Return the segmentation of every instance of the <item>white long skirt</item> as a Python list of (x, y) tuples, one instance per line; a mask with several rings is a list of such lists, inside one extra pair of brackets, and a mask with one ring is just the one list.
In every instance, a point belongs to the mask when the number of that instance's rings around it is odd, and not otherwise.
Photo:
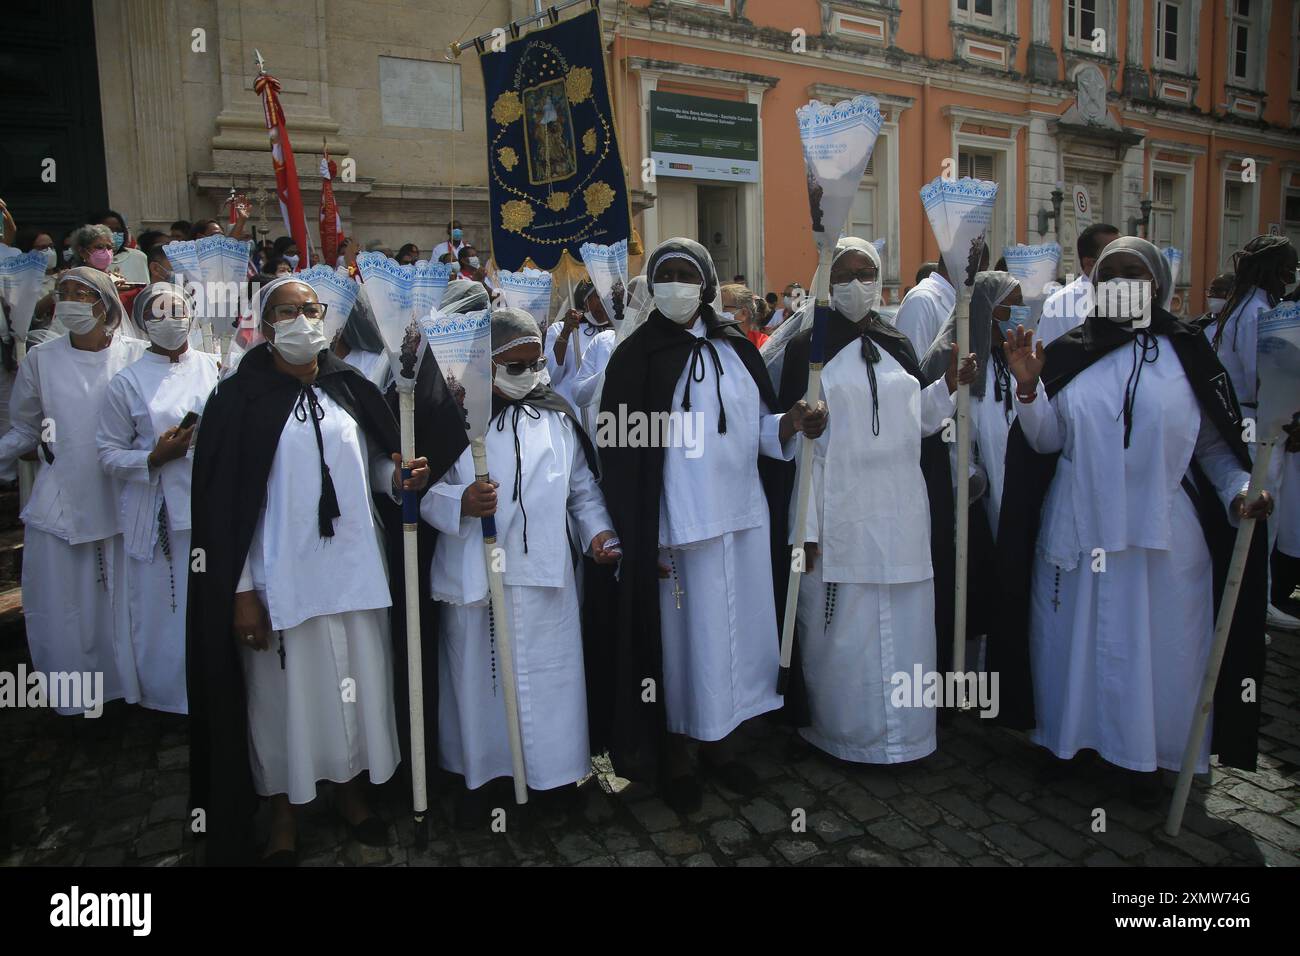
[(117, 640), (118, 658), (126, 700), (151, 709), (178, 714), (188, 714), (185, 660), (186, 609), (191, 531), (171, 530), (170, 535), (171, 561), (164, 555), (161, 543), (156, 543), (152, 562), (143, 562), (124, 555), (126, 596), (128, 611), (127, 628), (120, 628)]
[(400, 758), (396, 725), (388, 608), (318, 616), (283, 632), (286, 665), (281, 669), (278, 632), (273, 632), (268, 650), (259, 651), (240, 645), (247, 688), (251, 764), (256, 791), (263, 796), (287, 794), (291, 803), (303, 805), (315, 799), (317, 781), (347, 782), (368, 769), (372, 783), (383, 783), (394, 773)]
[[(115, 625), (112, 592), (114, 578), (115, 538), (72, 546), (60, 538), (30, 526), (25, 528), (22, 581), (26, 633), (35, 670), (45, 673), (103, 673), (103, 702), (123, 698), (124, 690), (114, 646)], [(66, 715), (83, 713), (87, 707), (58, 707), (56, 712)]]
[(802, 664), (809, 701), (811, 724), (799, 731), (808, 742), (831, 755), (848, 761), (883, 764), (916, 760), (936, 750), (936, 710), (931, 707), (895, 707), (891, 701), (893, 674), (904, 673), (910, 682), (916, 665), (926, 674), (935, 670), (937, 661), (933, 580), (902, 584), (834, 584), (833, 609), (829, 626), (826, 620), (828, 592), (819, 560), (801, 579), (798, 618)]
[[(782, 707), (782, 699), (775, 691), (780, 658), (773, 592), (769, 534), (766, 526), (723, 535), (698, 545), (669, 551), (676, 574), (659, 581), (665, 710), (668, 731), (702, 741), (719, 741), (747, 719)], [(680, 610), (675, 596), (676, 584), (681, 585)]]
[[(1030, 642), (1037, 726), (1031, 738), (1065, 760), (1083, 749), (1094, 749), (1108, 762), (1134, 771), (1179, 770), (1213, 636), (1212, 561), (1192, 505), (1184, 493), (1175, 497), (1170, 551), (1131, 549), (1105, 555), (1105, 571), (1094, 572), (1092, 554), (1082, 554), (1074, 571), (1060, 571), (1059, 593), (1055, 589), (1056, 568), (1039, 556), (1033, 569)], [(1208, 723), (1196, 772), (1207, 772), (1211, 727)]]
[[(505, 593), (513, 636), (526, 781), (533, 790), (546, 790), (576, 782), (591, 771), (580, 613), (573, 583), (561, 588), (506, 586)], [(511, 776), (512, 766), (506, 723), (500, 657), (489, 634), (489, 609), (485, 606), (443, 605), (439, 655), (439, 757), (442, 768), (464, 776), (468, 788), (476, 789), (492, 779)]]

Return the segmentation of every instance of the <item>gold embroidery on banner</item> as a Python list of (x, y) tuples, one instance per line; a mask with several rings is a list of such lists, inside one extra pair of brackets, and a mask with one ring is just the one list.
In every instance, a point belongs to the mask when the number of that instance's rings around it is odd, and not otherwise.
[(560, 212), (568, 207), (571, 195), (567, 192), (557, 191), (551, 193), (547, 199), (547, 205), (549, 209), (556, 212)]
[(502, 125), (507, 125), (523, 117), (523, 106), (518, 94), (513, 91), (507, 91), (499, 95), (493, 106), (492, 112), (493, 120)]
[(581, 103), (590, 98), (593, 78), (592, 69), (585, 67), (576, 67), (568, 71), (565, 78), (565, 88), (568, 100), (572, 105)]
[(515, 150), (510, 147), (503, 147), (498, 150), (498, 159), (501, 165), (508, 171), (512, 170), (518, 164), (518, 156)]
[(534, 212), (528, 202), (519, 200), (513, 200), (504, 204), (501, 209), (503, 227), (506, 231), (520, 233), (531, 224), (534, 218)]
[(583, 192), (588, 214), (593, 218), (597, 217), (611, 205), (615, 197), (613, 189), (603, 181), (597, 181), (588, 186)]
[(595, 154), (597, 142), (595, 128), (588, 129), (584, 134), (582, 142), (584, 152), (588, 154)]

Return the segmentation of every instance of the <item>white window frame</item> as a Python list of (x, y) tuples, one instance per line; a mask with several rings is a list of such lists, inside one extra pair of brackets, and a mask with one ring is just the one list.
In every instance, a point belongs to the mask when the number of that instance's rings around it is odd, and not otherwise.
[[(1191, 14), (1190, 5), (1184, 0), (1155, 0), (1153, 16), (1153, 37), (1152, 64), (1155, 69), (1168, 72), (1185, 73), (1189, 72), (1188, 68), (1190, 40), (1189, 20)], [(1169, 60), (1163, 55), (1164, 45), (1164, 13), (1166, 7), (1172, 7), (1178, 10), (1178, 27), (1176, 39), (1176, 56), (1174, 60)]]
[[(1227, 42), (1227, 81), (1229, 85), (1258, 90), (1262, 85), (1259, 80), (1260, 66), (1259, 44), (1260, 32), (1259, 27), (1261, 0), (1251, 0), (1251, 11), (1248, 17), (1237, 14), (1237, 0), (1227, 0), (1227, 17), (1228, 21)], [(1244, 77), (1236, 73), (1236, 42), (1237, 32), (1240, 27), (1247, 28), (1246, 73)]]
[(951, 17), (953, 21), (979, 27), (1000, 30), (1005, 29), (1005, 0), (990, 0), (990, 7), (991, 13), (987, 15), (976, 13), (975, 8), (977, 0), (967, 0), (967, 10), (960, 9), (959, 0), (952, 0)]
[[(858, 42), (876, 45), (888, 45), (890, 41), (889, 32), (889, 25), (886, 19), (881, 17), (871, 17), (852, 14), (835, 9), (831, 13), (831, 33)], [(878, 38), (860, 31), (846, 30), (842, 28), (845, 23), (852, 23), (864, 26), (879, 26), (882, 35)]]
[(1195, 169), (1194, 162), (1178, 163), (1154, 159), (1150, 162), (1150, 170), (1147, 186), (1147, 194), (1154, 197), (1154, 178), (1157, 174), (1175, 177), (1175, 188), (1174, 203), (1181, 220), (1181, 227), (1173, 245), (1183, 252), (1185, 267), (1178, 283), (1180, 287), (1188, 287), (1191, 274), (1192, 236), (1192, 212), (1195, 208)]
[[(1071, 35), (1072, 27), (1077, 31), (1082, 21), (1082, 0), (1063, 0), (1062, 8), (1063, 12), (1062, 27), (1064, 44), (1067, 49), (1091, 53), (1092, 36)], [(1107, 6), (1107, 0), (1094, 0), (1094, 29), (1099, 27), (1107, 32), (1106, 52), (1105, 56), (1112, 58), (1115, 40), (1110, 22), (1111, 9)], [(1070, 6), (1074, 1), (1077, 22), (1072, 24), (1070, 14)]]
[(703, 2), (703, 0), (668, 0), (671, 3), (708, 10), (721, 13), (732, 14), (732, 0), (723, 0), (719, 3)]
[(998, 137), (954, 131), (951, 154), (956, 160), (961, 151), (994, 153), (994, 179), (1000, 186), (996, 200), (991, 228), (985, 239), (990, 248), (991, 262), (996, 262), (1004, 245), (1016, 245), (1018, 174), (1018, 150), (1019, 129), (1014, 129), (1012, 137)]
[[(1222, 177), (1220, 195), (1221, 222), (1227, 222), (1227, 189), (1230, 184), (1240, 186), (1243, 191), (1241, 242), (1242, 245), (1258, 233), (1260, 191), (1258, 182), (1243, 182), (1240, 177), (1240, 173), (1226, 168)], [(1232, 271), (1232, 255), (1241, 247), (1228, 248), (1226, 228), (1221, 228), (1219, 240), (1219, 271)]]

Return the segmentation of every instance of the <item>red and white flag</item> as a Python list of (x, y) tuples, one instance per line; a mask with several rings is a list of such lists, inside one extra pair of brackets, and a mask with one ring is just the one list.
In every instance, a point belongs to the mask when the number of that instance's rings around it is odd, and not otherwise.
[(337, 173), (337, 167), (334, 161), (329, 158), (328, 151), (324, 150), (320, 165), (322, 180), (319, 227), (322, 262), (333, 269), (336, 265), (339, 253), (346, 241), (343, 225), (333, 191), (332, 182)]
[(272, 75), (260, 71), (254, 83), (254, 90), (262, 98), (266, 123), (269, 134), (278, 195), (282, 213), (287, 229), (299, 251), (298, 271), (306, 270), (312, 263), (309, 234), (301, 197), (295, 161), (287, 131), (287, 125), (278, 96), (281, 86)]

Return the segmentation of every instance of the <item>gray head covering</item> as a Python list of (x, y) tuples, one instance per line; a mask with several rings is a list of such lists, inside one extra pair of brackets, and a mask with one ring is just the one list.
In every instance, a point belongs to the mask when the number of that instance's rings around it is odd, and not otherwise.
[(365, 296), (358, 296), (341, 333), (343, 340), (352, 351), (383, 353), (387, 350), (372, 310)]
[(1155, 281), (1156, 291), (1153, 300), (1163, 308), (1168, 310), (1174, 291), (1172, 273), (1168, 261), (1155, 245), (1144, 239), (1134, 236), (1123, 236), (1108, 244), (1096, 261), (1090, 278), (1095, 288), (1097, 276), (1102, 262), (1108, 257), (1122, 253), (1135, 256), (1146, 264)]
[(493, 311), (491, 317), (492, 351), (493, 356), (518, 345), (532, 343), (541, 346), (541, 334), (538, 324), (531, 314), (523, 309), (508, 307)]
[(80, 266), (68, 270), (58, 276), (58, 284), (71, 280), (93, 289), (98, 295), (106, 311), (106, 327), (111, 330), (116, 329), (125, 322), (124, 334), (129, 337), (144, 338), (143, 332), (135, 326), (126, 312), (117, 293), (116, 285), (107, 273), (88, 266)]
[(445, 314), (465, 314), (486, 309), (491, 305), (488, 292), (482, 283), (467, 279), (454, 279), (448, 283), (439, 305), (439, 311)]
[[(983, 398), (985, 393), (986, 376), (984, 372), (993, 345), (992, 314), (1019, 285), (1018, 280), (1006, 271), (984, 271), (976, 274), (972, 291), (969, 310), (970, 346), (977, 360), (977, 375), (970, 388), (972, 397)], [(922, 370), (928, 381), (933, 381), (945, 373), (949, 366), (952, 343), (956, 341), (955, 316), (950, 316), (941, 328), (934, 341), (921, 360)]]
[[(193, 307), (183, 288), (171, 282), (156, 282), (142, 289), (133, 302), (132, 311), (132, 320), (137, 327), (143, 330), (147, 329), (146, 320), (153, 317), (153, 304), (160, 296), (170, 295), (183, 302), (186, 308), (186, 315), (193, 319)], [(166, 314), (171, 315), (170, 311)]]
[(718, 292), (719, 284), (716, 268), (710, 255), (702, 245), (688, 238), (677, 237), (665, 240), (652, 252), (647, 262), (645, 272), (649, 292), (653, 295), (654, 283), (653, 277), (658, 265), (666, 259), (675, 258), (685, 259), (693, 263), (703, 278), (701, 302), (710, 306)]

